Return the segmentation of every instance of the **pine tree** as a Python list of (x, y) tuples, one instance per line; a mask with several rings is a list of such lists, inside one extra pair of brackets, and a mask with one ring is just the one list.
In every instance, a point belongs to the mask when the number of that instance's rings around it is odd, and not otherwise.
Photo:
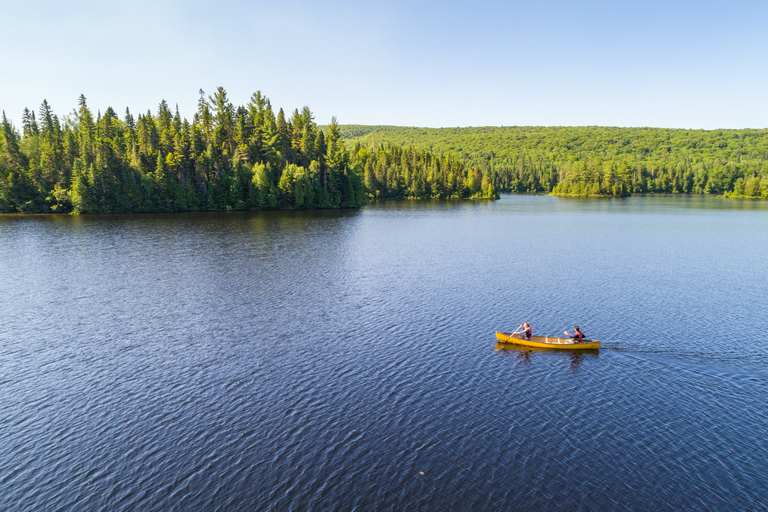
[(209, 98), (213, 105), (215, 123), (216, 127), (219, 131), (219, 140), (223, 150), (226, 150), (229, 155), (234, 154), (235, 144), (234, 109), (227, 96), (226, 90), (219, 85), (215, 94)]
[(30, 137), (39, 133), (38, 125), (37, 125), (34, 112), (30, 112), (28, 108), (25, 108), (23, 112), (22, 118), (23, 126), (23, 134), (24, 138)]
[(83, 164), (86, 168), (92, 164), (95, 158), (94, 149), (95, 126), (92, 115), (87, 106), (85, 96), (81, 94), (78, 103), (80, 107), (78, 111), (79, 139), (79, 145), (80, 147), (79, 154)]
[(276, 138), (274, 143), (277, 150), (285, 161), (292, 164), (294, 161), (293, 153), (291, 145), (291, 129), (286, 121), (283, 109), (281, 108), (278, 113), (276, 124)]

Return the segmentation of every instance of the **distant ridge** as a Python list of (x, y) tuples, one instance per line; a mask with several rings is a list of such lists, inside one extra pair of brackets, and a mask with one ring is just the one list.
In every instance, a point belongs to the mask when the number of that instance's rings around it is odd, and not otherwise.
[(633, 193), (702, 193), (742, 197), (768, 197), (768, 129), (722, 129), (716, 130), (657, 128), (581, 127), (546, 127), (526, 126), (435, 128), (358, 125), (339, 125), (340, 132), (348, 147), (370, 145), (375, 135), (376, 143), (408, 146), (445, 155), (450, 153), (468, 165), (490, 173), (499, 191), (537, 191), (584, 195), (614, 195), (614, 189), (627, 188), (618, 195)]

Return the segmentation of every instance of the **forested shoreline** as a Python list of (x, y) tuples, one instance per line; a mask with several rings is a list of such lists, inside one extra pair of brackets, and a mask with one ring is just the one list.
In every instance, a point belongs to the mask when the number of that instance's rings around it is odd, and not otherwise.
[(184, 211), (347, 208), (363, 206), (369, 198), (493, 198), (497, 196), (488, 176), (452, 158), (427, 151), (387, 146), (346, 148), (336, 118), (321, 130), (308, 106), (294, 111), (288, 120), (282, 108), (275, 114), (269, 99), (256, 91), (246, 106), (234, 106), (221, 86), (209, 97), (201, 89), (197, 109), (191, 122), (172, 111), (163, 99), (154, 115), (150, 110), (135, 117), (127, 107), (122, 120), (111, 107), (94, 115), (82, 94), (76, 110), (60, 119), (44, 99), (37, 113), (24, 109), (20, 133), (3, 113), (0, 140), (0, 213), (114, 213)]
[(308, 209), (359, 207), (372, 198), (411, 198), (476, 199), (498, 197), (498, 192), (542, 192), (560, 195), (621, 197), (636, 193), (680, 193), (711, 194), (736, 198), (768, 198), (768, 130), (692, 130), (649, 128), (563, 127), (412, 128), (388, 126), (339, 125), (334, 117), (329, 125), (317, 126), (310, 108), (295, 109), (288, 119), (282, 108), (275, 114), (269, 99), (256, 91), (245, 106), (234, 106), (221, 86), (209, 97), (201, 90), (191, 123), (161, 100), (156, 113), (148, 112), (134, 116), (127, 107), (122, 118), (110, 107), (94, 116), (82, 94), (77, 109), (59, 119), (45, 99), (37, 111), (23, 110), (21, 132), (3, 114), (0, 138), (0, 213), (112, 213), (217, 210)]
[(442, 155), (450, 154), (459, 162), (478, 169), (497, 192), (543, 192), (561, 195), (588, 196), (624, 196), (634, 193), (678, 193), (711, 194), (737, 198), (768, 198), (768, 130), (694, 130), (650, 128), (570, 127), (415, 128), (386, 126), (341, 125), (340, 130), (348, 145), (391, 144), (398, 146), (408, 146)]

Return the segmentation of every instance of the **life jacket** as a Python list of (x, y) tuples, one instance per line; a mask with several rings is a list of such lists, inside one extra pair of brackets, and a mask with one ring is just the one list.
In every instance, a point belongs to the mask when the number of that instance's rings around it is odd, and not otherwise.
[(578, 336), (579, 341), (580, 341), (584, 338), (584, 334), (580, 331), (576, 331), (576, 335)]
[(524, 334), (529, 338), (532, 337), (532, 329), (529, 327), (524, 330)]

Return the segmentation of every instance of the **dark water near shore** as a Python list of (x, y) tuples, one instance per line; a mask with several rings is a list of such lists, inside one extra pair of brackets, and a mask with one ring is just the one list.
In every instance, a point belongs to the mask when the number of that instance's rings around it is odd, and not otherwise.
[[(506, 195), (496, 202), (382, 202), (355, 211), (58, 217), (0, 216), (0, 510), (767, 510), (768, 501), (768, 204), (697, 197), (635, 197), (624, 200), (585, 200)], [(605, 346), (598, 352), (579, 354), (496, 347), (493, 330), (511, 330), (528, 320), (537, 334), (556, 334), (576, 323)]]

